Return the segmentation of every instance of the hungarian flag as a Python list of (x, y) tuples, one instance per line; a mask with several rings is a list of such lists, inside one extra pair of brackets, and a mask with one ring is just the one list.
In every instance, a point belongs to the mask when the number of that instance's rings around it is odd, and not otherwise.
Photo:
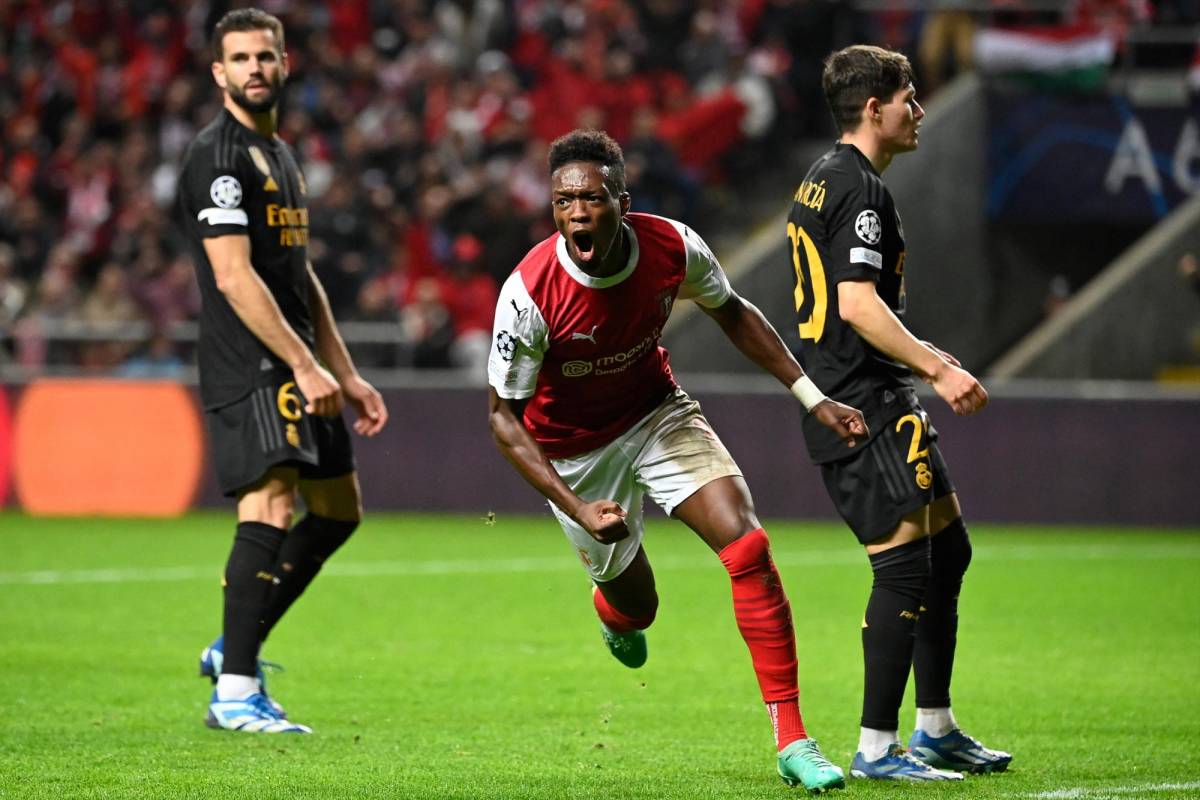
[(1060, 87), (1091, 88), (1101, 84), (1116, 56), (1118, 47), (1117, 35), (1113, 31), (1087, 25), (1065, 25), (1010, 29), (984, 29), (977, 34), (975, 42), (976, 67), (985, 73), (1022, 76), (1043, 84)]

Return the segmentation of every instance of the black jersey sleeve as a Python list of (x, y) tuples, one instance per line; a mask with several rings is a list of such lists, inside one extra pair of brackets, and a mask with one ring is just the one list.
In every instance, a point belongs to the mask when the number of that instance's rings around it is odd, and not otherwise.
[(196, 147), (189, 153), (181, 177), (181, 204), (194, 230), (198, 231), (201, 238), (211, 238), (228, 235), (248, 234), (249, 219), (245, 205), (245, 189), (248, 177), (241, 160), (228, 156), (218, 161), (213, 147)]
[(828, 225), (829, 261), (826, 267), (832, 283), (848, 280), (869, 280), (878, 281), (884, 261), (883, 248), (884, 231), (883, 227), (885, 198), (881, 192), (871, 192), (872, 186), (856, 182), (845, 190), (841, 197), (835, 198)]

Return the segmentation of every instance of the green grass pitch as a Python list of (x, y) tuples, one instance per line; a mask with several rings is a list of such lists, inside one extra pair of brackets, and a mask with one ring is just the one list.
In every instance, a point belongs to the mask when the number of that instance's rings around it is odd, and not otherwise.
[[(550, 516), (500, 518), (490, 525), (480, 516), (374, 515), (336, 558), (267, 643), (263, 655), (288, 667), (272, 678), (271, 690), (315, 736), (258, 736), (205, 729), (202, 722), (210, 687), (195, 675), (197, 656), (219, 628), (219, 575), (232, 534), (231, 513), (198, 513), (177, 521), (36, 519), (0, 513), (0, 797), (103, 798), (774, 798), (802, 796), (777, 780), (769, 728), (746, 652), (732, 619), (727, 577), (703, 544), (675, 522), (651, 521), (646, 543), (663, 598), (645, 669), (628, 671), (604, 651), (590, 604), (588, 582)], [(938, 787), (851, 783), (844, 797), (1074, 798), (1200, 798), (1200, 532), (1014, 527), (974, 525), (975, 558), (965, 586), (954, 696), (959, 721), (983, 741), (1016, 754), (1011, 772)], [(808, 726), (833, 761), (847, 768), (856, 742), (862, 676), (859, 625), (870, 579), (866, 558), (840, 524), (768, 524), (800, 639), (801, 702)], [(901, 723), (912, 721), (911, 684)]]

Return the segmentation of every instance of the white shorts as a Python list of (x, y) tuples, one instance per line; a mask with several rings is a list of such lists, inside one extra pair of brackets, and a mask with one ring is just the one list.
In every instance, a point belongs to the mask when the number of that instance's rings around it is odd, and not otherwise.
[(681, 503), (705, 485), (718, 478), (741, 475), (740, 470), (701, 412), (699, 405), (680, 388), (653, 412), (606, 446), (571, 458), (553, 459), (551, 463), (567, 485), (585, 501), (608, 499), (618, 502), (628, 512), (625, 522), (630, 534), (626, 539), (607, 545), (597, 541), (551, 502), (551, 508), (594, 581), (606, 582), (620, 575), (635, 557), (644, 536), (642, 501), (645, 492), (669, 515)]

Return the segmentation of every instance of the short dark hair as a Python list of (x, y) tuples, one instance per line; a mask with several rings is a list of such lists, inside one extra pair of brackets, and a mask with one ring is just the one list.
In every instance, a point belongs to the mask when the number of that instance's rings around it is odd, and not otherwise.
[(551, 142), (548, 157), (549, 168), (551, 175), (564, 165), (574, 162), (585, 162), (596, 163), (609, 169), (609, 177), (620, 194), (625, 192), (625, 167), (622, 149), (616, 141), (603, 131), (577, 129)]
[(854, 130), (860, 124), (862, 108), (872, 96), (886, 103), (898, 91), (914, 81), (914, 72), (909, 60), (902, 53), (870, 45), (854, 45), (833, 53), (825, 60), (822, 81), (825, 96), (837, 128), (844, 133)]
[(223, 60), (223, 37), (230, 32), (244, 32), (260, 30), (270, 30), (274, 35), (280, 55), (284, 52), (284, 30), (281, 21), (273, 15), (256, 8), (245, 8), (228, 11), (214, 26), (211, 44), (213, 60), (219, 62)]

